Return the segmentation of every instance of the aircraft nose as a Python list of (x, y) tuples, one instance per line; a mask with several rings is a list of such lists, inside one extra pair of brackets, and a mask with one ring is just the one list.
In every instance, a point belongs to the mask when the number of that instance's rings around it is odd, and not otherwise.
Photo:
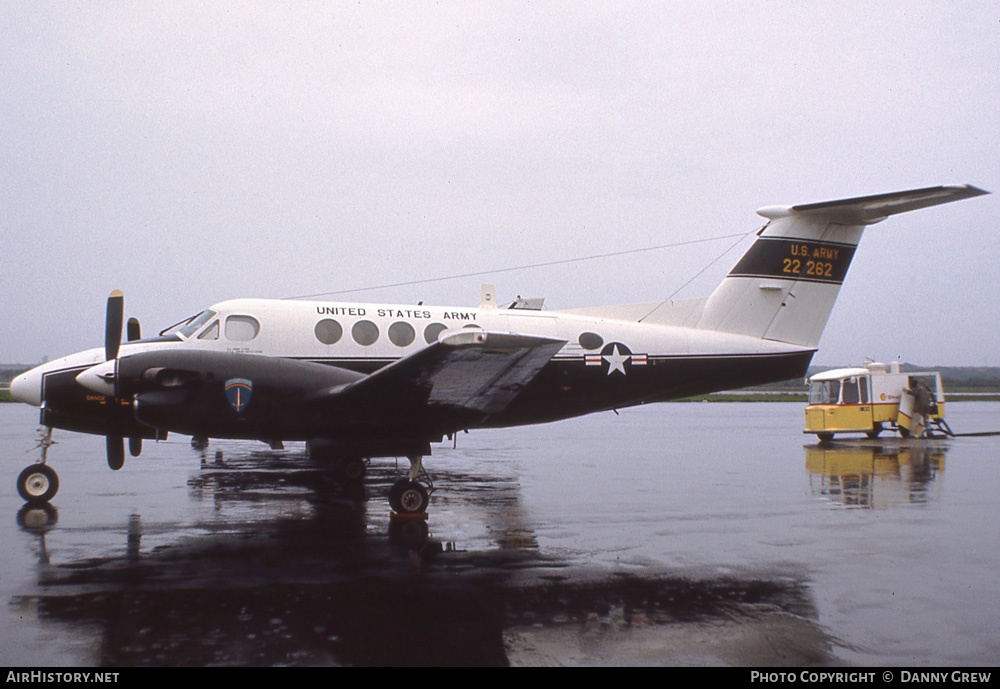
[(17, 401), (37, 406), (41, 406), (41, 375), (35, 368), (15, 377), (10, 384), (10, 389), (12, 397)]

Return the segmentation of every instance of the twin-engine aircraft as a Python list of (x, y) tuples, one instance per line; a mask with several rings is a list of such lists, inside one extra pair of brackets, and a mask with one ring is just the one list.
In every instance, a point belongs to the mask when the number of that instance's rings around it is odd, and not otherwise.
[(143, 439), (163, 439), (171, 432), (192, 436), (195, 444), (214, 438), (256, 439), (280, 448), (284, 441), (306, 441), (310, 455), (337, 461), (346, 475), (360, 478), (371, 457), (408, 457), (411, 469), (390, 489), (390, 507), (399, 514), (423, 514), (427, 509), (429, 480), (421, 464), (433, 444), (461, 430), (543, 423), (596, 412), (804, 376), (865, 227), (895, 214), (986, 194), (980, 189), (965, 185), (937, 187), (805, 205), (765, 207), (757, 212), (768, 220), (749, 249), (709, 298), (551, 311), (527, 299), (499, 309), (491, 288), (485, 285), (479, 307), (443, 307), (314, 301), (244, 299), (221, 302), (151, 338), (141, 339), (138, 322), (131, 318), (122, 344), (123, 296), (116, 290), (108, 299), (105, 346), (49, 362), (13, 379), (10, 391), (17, 400), (41, 407), (41, 423), (46, 428), (41, 461), (26, 468), (18, 479), (19, 493), (29, 502), (46, 503), (56, 494), (59, 478), (45, 462), (53, 428), (106, 436), (109, 467), (123, 467), (125, 438), (133, 456), (140, 454)]

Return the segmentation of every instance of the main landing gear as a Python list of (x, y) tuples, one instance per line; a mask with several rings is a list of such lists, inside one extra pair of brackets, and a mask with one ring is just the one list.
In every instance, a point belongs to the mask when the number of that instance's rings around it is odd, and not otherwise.
[(389, 494), (390, 507), (399, 515), (410, 516), (425, 515), (433, 485), (429, 476), (422, 466), (422, 455), (413, 455), (408, 457), (411, 465), (406, 479), (397, 480), (390, 489)]
[[(429, 445), (424, 445), (424, 451), (411, 445), (410, 450), (413, 454), (406, 455), (410, 465), (407, 477), (396, 481), (391, 487), (388, 494), (389, 503), (395, 517), (425, 517), (430, 496), (433, 491), (433, 483), (422, 465), (422, 457), (430, 452)], [(332, 464), (341, 481), (346, 484), (360, 483), (367, 473), (369, 462), (365, 448), (349, 447), (330, 439), (316, 438), (307, 442), (306, 449), (310, 459)], [(381, 457), (394, 455), (386, 453), (375, 455)]]
[(416, 549), (425, 545), (428, 537), (427, 510), (430, 495), (433, 491), (433, 485), (429, 476), (422, 466), (422, 455), (409, 455), (410, 467), (407, 478), (397, 480), (389, 490), (389, 503), (393, 512), (390, 518), (389, 536), (392, 541), (411, 549)]
[(45, 427), (36, 449), (41, 449), (40, 461), (25, 468), (17, 478), (17, 491), (26, 502), (33, 504), (41, 504), (48, 503), (56, 495), (59, 485), (58, 477), (55, 471), (46, 464), (48, 448), (54, 444), (51, 427)]

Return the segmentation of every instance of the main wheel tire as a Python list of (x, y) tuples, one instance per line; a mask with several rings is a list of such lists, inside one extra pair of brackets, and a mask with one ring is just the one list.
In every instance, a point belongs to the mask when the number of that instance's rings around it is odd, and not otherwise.
[(55, 471), (45, 464), (34, 464), (25, 468), (18, 477), (17, 482), (18, 493), (25, 501), (35, 504), (47, 503), (56, 495), (59, 485), (58, 477)]
[(424, 486), (416, 482), (403, 479), (394, 483), (389, 493), (389, 500), (391, 508), (399, 514), (421, 514), (425, 512), (429, 502), (429, 496)]

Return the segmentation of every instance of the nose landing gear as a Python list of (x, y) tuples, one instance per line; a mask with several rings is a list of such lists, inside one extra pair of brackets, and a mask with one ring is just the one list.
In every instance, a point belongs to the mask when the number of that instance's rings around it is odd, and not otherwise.
[(17, 478), (17, 489), (20, 496), (27, 502), (33, 504), (40, 504), (47, 503), (54, 497), (58, 490), (59, 482), (56, 472), (46, 464), (48, 448), (55, 444), (52, 438), (52, 427), (45, 427), (38, 444), (35, 449), (41, 449), (40, 461), (25, 468)]
[(55, 471), (45, 464), (37, 463), (25, 468), (20, 474), (17, 480), (17, 486), (18, 492), (24, 500), (30, 503), (47, 503), (54, 497), (58, 490), (59, 484), (58, 477)]

